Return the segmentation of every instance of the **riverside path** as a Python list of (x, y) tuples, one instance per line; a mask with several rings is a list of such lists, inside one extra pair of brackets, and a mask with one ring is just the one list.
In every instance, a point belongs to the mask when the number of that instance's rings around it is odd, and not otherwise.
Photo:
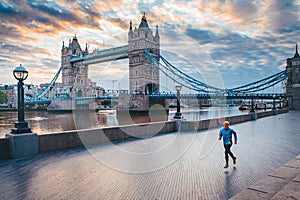
[(264, 177), (300, 154), (300, 122), (300, 111), (291, 111), (284, 114), (276, 115), (242, 123), (231, 125), (236, 131), (238, 135), (238, 145), (233, 145), (232, 150), (237, 155), (237, 163), (234, 167), (231, 162), (229, 168), (224, 169), (224, 155), (222, 142), (217, 140), (218, 136), (218, 128), (194, 132), (172, 133), (141, 139), (130, 140), (84, 148), (79, 148), (42, 154), (33, 157), (10, 160), (0, 161), (0, 199), (229, 199)]

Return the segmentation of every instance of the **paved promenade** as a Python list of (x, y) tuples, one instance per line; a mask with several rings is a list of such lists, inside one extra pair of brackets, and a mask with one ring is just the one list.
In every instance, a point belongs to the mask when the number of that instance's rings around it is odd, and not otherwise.
[(300, 154), (298, 156), (269, 174), (262, 179), (257, 182), (233, 197), (231, 200), (251, 200), (270, 199), (274, 200), (291, 199), (300, 199)]
[[(280, 177), (279, 179), (292, 178), (278, 187), (275, 194), (279, 195), (284, 192), (283, 188), (291, 182), (298, 192), (299, 190), (299, 174), (293, 178), (289, 171), (286, 175), (277, 173), (283, 165), (291, 168), (296, 165), (286, 164), (300, 154), (299, 142), (300, 138), (300, 111), (290, 111), (289, 113), (271, 116), (252, 121), (232, 125), (238, 134), (238, 144), (233, 146), (232, 150), (237, 158), (237, 163), (234, 167), (231, 162), (229, 168), (224, 169), (224, 152), (222, 142), (217, 140), (218, 136), (218, 129), (211, 129), (204, 131), (165, 134), (149, 138), (112, 143), (91, 147), (74, 149), (43, 154), (28, 158), (0, 161), (0, 199), (227, 199), (231, 198), (242, 199), (250, 188), (269, 194), (261, 187), (254, 187), (255, 183), (269, 177), (273, 178)], [(263, 198), (269, 199), (273, 197), (270, 195)], [(299, 167), (292, 170), (299, 172)], [(261, 195), (253, 197), (259, 199)], [(274, 180), (275, 184), (280, 183)]]

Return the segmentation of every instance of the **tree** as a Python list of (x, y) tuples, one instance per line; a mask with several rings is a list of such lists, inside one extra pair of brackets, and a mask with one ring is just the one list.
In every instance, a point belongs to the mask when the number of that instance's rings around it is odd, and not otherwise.
[(6, 93), (0, 90), (0, 104), (7, 103), (8, 101), (8, 97)]

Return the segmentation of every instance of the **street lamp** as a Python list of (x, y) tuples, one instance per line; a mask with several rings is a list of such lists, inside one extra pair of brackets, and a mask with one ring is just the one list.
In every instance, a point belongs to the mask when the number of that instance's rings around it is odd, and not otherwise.
[(279, 109), (281, 109), (282, 108), (281, 103), (281, 101), (282, 97), (280, 95), (279, 100)]
[(255, 112), (254, 107), (254, 95), (255, 94), (251, 93), (251, 108), (250, 112)]
[(18, 120), (19, 121), (15, 122), (15, 126), (11, 131), (11, 133), (16, 134), (27, 133), (31, 133), (31, 129), (29, 127), (28, 129), (28, 124), (24, 119), (24, 90), (23, 85), (24, 85), (23, 81), (28, 77), (28, 72), (20, 63), (20, 66), (18, 66), (13, 70), (13, 74), (14, 76), (18, 81), (17, 89), (18, 89), (17, 93), (18, 97)]
[(182, 118), (181, 114), (182, 115), (180, 111), (180, 91), (182, 88), (182, 86), (178, 85), (176, 86), (175, 86), (177, 93), (176, 98), (177, 96), (177, 106), (176, 106), (177, 108), (177, 112), (175, 114), (174, 119), (180, 119)]

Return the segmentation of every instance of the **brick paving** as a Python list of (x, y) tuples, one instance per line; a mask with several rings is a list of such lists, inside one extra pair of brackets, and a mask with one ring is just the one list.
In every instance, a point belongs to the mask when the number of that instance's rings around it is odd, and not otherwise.
[[(293, 177), (290, 172), (283, 171), (282, 167), (290, 165), (289, 161), (300, 154), (299, 142), (300, 138), (300, 111), (292, 111), (285, 114), (276, 115), (248, 122), (232, 125), (238, 134), (238, 144), (232, 147), (232, 151), (237, 157), (237, 163), (234, 167), (231, 162), (228, 169), (224, 169), (224, 150), (221, 142), (217, 140), (218, 136), (218, 129), (211, 129), (204, 131), (165, 134), (149, 138), (118, 142), (85, 148), (79, 148), (43, 154), (28, 158), (0, 161), (0, 199), (227, 199), (241, 195), (244, 191), (258, 183), (266, 177), (270, 179), (280, 175), (289, 177), (293, 180), (290, 185), (286, 184), (281, 186), (274, 195), (280, 195), (284, 192), (283, 187), (288, 191), (294, 191), (299, 181), (299, 176)], [(277, 185), (281, 181), (275, 181)], [(275, 200), (277, 196), (272, 196)]]
[(231, 200), (250, 200), (269, 199), (273, 200), (292, 199), (300, 199), (300, 154), (298, 156), (269, 174), (246, 189), (234, 196)]

